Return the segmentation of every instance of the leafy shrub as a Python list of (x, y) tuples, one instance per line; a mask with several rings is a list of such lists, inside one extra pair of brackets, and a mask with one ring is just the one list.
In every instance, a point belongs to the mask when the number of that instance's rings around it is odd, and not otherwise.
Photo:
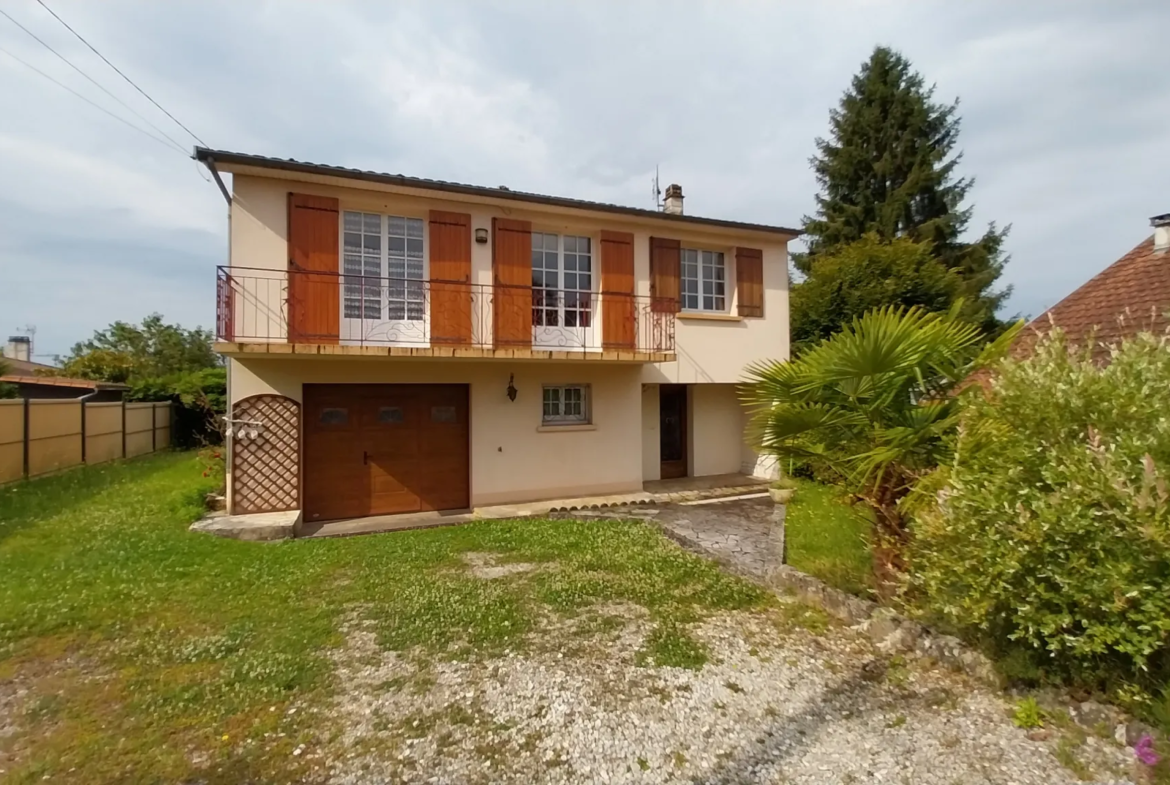
[(937, 502), (918, 512), (911, 555), (912, 585), (918, 599), (932, 612), (959, 627), (1032, 654), (1049, 675), (1109, 688), (1126, 685), (1133, 695), (1155, 686), (1170, 669), (1170, 400), (1170, 341), (1147, 333), (1113, 348), (1109, 365), (1094, 364), (1088, 351), (1073, 351), (1058, 332), (1038, 345), (1031, 359), (1005, 362), (988, 395), (967, 399), (952, 464), (933, 477)]
[(186, 448), (222, 443), (222, 416), (226, 410), (226, 371), (222, 366), (173, 374), (165, 377), (146, 379), (133, 383), (126, 399), (137, 401), (172, 401), (174, 416), (173, 442), (177, 447)]
[(814, 257), (807, 279), (791, 287), (791, 337), (797, 353), (834, 334), (868, 311), (890, 305), (919, 306), (929, 312), (946, 312), (960, 296), (964, 282), (959, 273), (935, 257), (930, 242), (917, 242), (907, 237), (899, 237), (887, 242), (874, 233), (868, 233), (860, 239)]
[[(0, 399), (14, 398), (18, 397), (18, 389), (16, 385), (4, 382), (0, 382)], [(0, 376), (8, 375), (11, 371), (10, 365), (0, 358)]]
[(1029, 697), (1019, 700), (1013, 711), (1012, 721), (1018, 727), (1026, 729), (1042, 728), (1044, 724), (1044, 714), (1034, 697)]

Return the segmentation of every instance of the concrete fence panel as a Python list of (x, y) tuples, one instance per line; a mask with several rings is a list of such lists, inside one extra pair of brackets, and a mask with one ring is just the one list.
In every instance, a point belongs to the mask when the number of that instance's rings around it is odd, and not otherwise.
[(81, 403), (71, 400), (33, 400), (29, 402), (28, 427), (28, 460), (27, 473), (30, 477), (57, 471), (82, 462), (81, 426)]
[(104, 462), (122, 457), (122, 405), (119, 401), (107, 403), (90, 403), (85, 406), (86, 426), (86, 449), (85, 462), (91, 464)]
[(133, 457), (151, 452), (154, 444), (153, 423), (153, 403), (134, 403), (126, 405), (125, 429), (126, 433), (126, 457)]
[(24, 402), (20, 400), (0, 400), (0, 484), (20, 479), (24, 473)]
[(154, 449), (159, 450), (168, 448), (171, 444), (171, 424), (172, 412), (171, 410), (172, 404), (169, 402), (155, 404), (154, 419), (155, 441)]

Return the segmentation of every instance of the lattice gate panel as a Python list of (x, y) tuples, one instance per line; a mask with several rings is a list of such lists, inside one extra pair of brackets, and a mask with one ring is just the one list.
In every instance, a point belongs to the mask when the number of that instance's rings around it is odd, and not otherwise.
[[(247, 398), (236, 403), (233, 412), (232, 459), (232, 513), (237, 514), (299, 510), (300, 449), (300, 404), (284, 396), (264, 394)], [(239, 431), (249, 431), (256, 428), (256, 436), (239, 437)], [(238, 421), (252, 421), (261, 425), (253, 426)]]

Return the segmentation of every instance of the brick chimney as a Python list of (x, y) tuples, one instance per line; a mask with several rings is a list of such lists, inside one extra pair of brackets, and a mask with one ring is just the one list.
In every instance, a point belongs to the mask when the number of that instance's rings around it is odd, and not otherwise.
[(1151, 224), (1154, 228), (1154, 250), (1158, 253), (1162, 253), (1170, 249), (1170, 213), (1155, 216), (1150, 219)]
[(27, 336), (10, 336), (6, 347), (3, 353), (5, 357), (15, 360), (26, 361), (31, 361), (31, 339)]
[(670, 184), (665, 192), (663, 207), (664, 212), (676, 215), (682, 215), (684, 211), (683, 206), (684, 197), (680, 184)]

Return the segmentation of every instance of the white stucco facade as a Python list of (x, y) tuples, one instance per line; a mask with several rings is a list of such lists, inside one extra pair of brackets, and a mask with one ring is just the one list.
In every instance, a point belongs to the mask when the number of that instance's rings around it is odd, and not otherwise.
[[(236, 332), (249, 337), (229, 349), (229, 396), (233, 405), (253, 395), (276, 394), (301, 402), (305, 384), (468, 384), (470, 412), (470, 493), (472, 506), (635, 491), (660, 476), (659, 386), (688, 385), (687, 474), (697, 476), (771, 470), (744, 442), (745, 416), (735, 389), (749, 363), (788, 356), (788, 237), (779, 233), (661, 221), (651, 218), (516, 203), (508, 200), (430, 193), (324, 177), (251, 172), (245, 167), (233, 173), (229, 264), (237, 277), (274, 281), (270, 287), (260, 282), (235, 303)], [(281, 283), (289, 266), (288, 200), (290, 192), (336, 198), (342, 212), (349, 210), (426, 219), (432, 209), (471, 215), (471, 231), (491, 231), (493, 217), (530, 221), (533, 231), (598, 238), (605, 229), (633, 234), (635, 295), (650, 296), (650, 237), (676, 238), (683, 247), (723, 252), (727, 286), (726, 307), (722, 313), (681, 313), (674, 315), (674, 359), (666, 363), (621, 363), (488, 358), (300, 356), (296, 353), (251, 355), (242, 343), (286, 343)], [(592, 418), (587, 425), (561, 429), (541, 427), (541, 389), (550, 384), (588, 385)], [(762, 250), (764, 292), (763, 317), (741, 318), (737, 315), (736, 247)], [(493, 284), (492, 243), (471, 243), (471, 283), (489, 287)], [(510, 378), (518, 392), (514, 402), (505, 395)]]

